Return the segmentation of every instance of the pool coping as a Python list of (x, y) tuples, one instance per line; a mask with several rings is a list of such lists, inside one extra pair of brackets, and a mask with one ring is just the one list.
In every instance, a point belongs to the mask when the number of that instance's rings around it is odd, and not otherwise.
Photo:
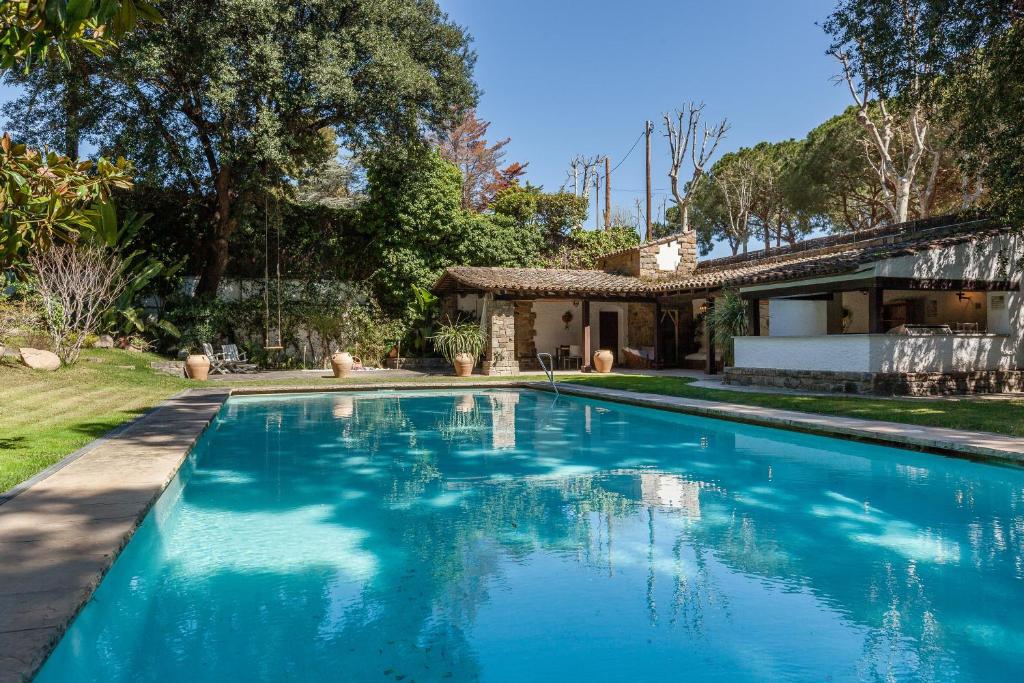
[(231, 393), (226, 389), (191, 389), (168, 398), (150, 410), (116, 428), (9, 491), (0, 510), (0, 600), (0, 683), (27, 681), (35, 675), (79, 611), (84, 606), (158, 498), (174, 478), (198, 439), (216, 416)]
[[(193, 447), (231, 396), (379, 391), (449, 391), (455, 389), (526, 389), (553, 392), (550, 383), (510, 378), (506, 381), (431, 383), (369, 383), (334, 387), (308, 386), (225, 387), (185, 390), (97, 439), (4, 494), (0, 512), (0, 554), (6, 558), (0, 572), (0, 636), (0, 683), (31, 680), (157, 500), (178, 472)], [(559, 383), (558, 390), (563, 394), (775, 428), (857, 440), (990, 462), (1024, 464), (1024, 440), (993, 434), (824, 415), (646, 393)], [(62, 500), (84, 492), (93, 498)]]

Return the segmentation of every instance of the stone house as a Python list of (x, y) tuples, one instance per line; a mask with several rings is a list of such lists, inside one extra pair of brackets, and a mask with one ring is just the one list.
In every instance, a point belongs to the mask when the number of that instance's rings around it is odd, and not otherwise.
[(748, 304), (747, 335), (735, 339), (735, 367), (725, 368), (726, 382), (783, 386), (842, 392), (915, 394), (985, 392), (1023, 389), (1020, 367), (1024, 359), (1024, 310), (1018, 262), (1024, 257), (1023, 238), (1010, 228), (989, 220), (950, 216), (807, 240), (792, 246), (709, 260), (698, 260), (694, 233), (666, 237), (603, 256), (594, 270), (452, 267), (443, 274), (434, 287), (452, 318), (461, 312), (477, 315), (488, 335), (483, 372), (506, 375), (538, 367), (537, 353), (552, 353), (559, 368), (588, 370), (595, 350), (610, 349), (620, 365), (655, 367), (689, 367), (713, 373), (723, 370), (705, 316), (725, 289), (736, 291)]

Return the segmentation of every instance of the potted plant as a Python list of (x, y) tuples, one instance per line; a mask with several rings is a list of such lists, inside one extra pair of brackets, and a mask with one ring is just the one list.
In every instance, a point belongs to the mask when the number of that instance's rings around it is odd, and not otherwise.
[(462, 377), (471, 375), (473, 368), (485, 345), (485, 337), (477, 324), (469, 322), (452, 322), (450, 319), (438, 325), (435, 334), (431, 338), (437, 351), (450, 363), (454, 366), (456, 376)]

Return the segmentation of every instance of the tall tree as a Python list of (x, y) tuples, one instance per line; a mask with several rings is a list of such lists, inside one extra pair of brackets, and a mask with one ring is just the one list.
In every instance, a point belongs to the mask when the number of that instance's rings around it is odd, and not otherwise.
[[(699, 187), (704, 177), (706, 166), (730, 128), (726, 118), (709, 127), (703, 120), (704, 103), (690, 102), (672, 114), (664, 113), (665, 135), (669, 142), (670, 162), (668, 173), (672, 195), (678, 207), (681, 232), (689, 232), (689, 207), (693, 194)], [(681, 182), (681, 172), (686, 165), (690, 168), (689, 177)]]
[(544, 254), (550, 256), (558, 251), (574, 229), (580, 228), (587, 215), (587, 205), (584, 199), (568, 192), (545, 193), (541, 187), (528, 184), (523, 187), (517, 185), (506, 189), (498, 195), (493, 205), (494, 215), (506, 218), (524, 229), (531, 228), (539, 232), (544, 242)]
[(868, 163), (863, 138), (863, 130), (856, 118), (856, 111), (852, 106), (844, 113), (833, 117), (816, 127), (808, 134), (797, 161), (789, 192), (802, 211), (819, 216), (824, 225), (834, 231), (856, 231), (878, 226), (887, 215), (876, 173)]
[(758, 170), (753, 164), (749, 153), (741, 152), (723, 157), (720, 164), (716, 164), (713, 177), (726, 221), (723, 227), (724, 235), (735, 256), (741, 247), (743, 254), (747, 253), (750, 236), (750, 221), (758, 177)]
[(418, 139), (424, 129), (446, 126), (452, 111), (466, 109), (476, 97), (470, 76), (473, 60), (464, 31), (450, 22), (433, 0), (355, 0), (345, 3), (323, 0), (181, 0), (164, 4), (164, 25), (146, 27), (125, 38), (118, 51), (97, 61), (93, 69), (108, 111), (90, 135), (133, 158), (145, 184), (181, 190), (203, 209), (205, 226), (198, 293), (214, 294), (229, 260), (231, 241), (259, 198), (272, 187), (284, 192), (334, 154), (334, 146), (321, 130), (331, 128), (348, 148), (364, 148), (393, 139)]
[(753, 180), (751, 201), (749, 207), (751, 214), (761, 226), (765, 235), (766, 249), (770, 247), (769, 240), (774, 237), (778, 247), (784, 241), (791, 246), (810, 233), (813, 227), (812, 216), (799, 205), (795, 190), (803, 182), (797, 175), (799, 171), (798, 161), (806, 143), (792, 139), (779, 142), (762, 142), (747, 151), (755, 176)]
[(481, 212), (489, 207), (497, 193), (516, 182), (524, 174), (527, 165), (518, 162), (502, 167), (506, 147), (511, 139), (507, 137), (492, 143), (487, 142), (487, 134), (491, 123), (478, 118), (475, 110), (471, 109), (466, 112), (458, 123), (440, 134), (437, 141), (442, 156), (458, 168), (462, 175), (462, 208)]

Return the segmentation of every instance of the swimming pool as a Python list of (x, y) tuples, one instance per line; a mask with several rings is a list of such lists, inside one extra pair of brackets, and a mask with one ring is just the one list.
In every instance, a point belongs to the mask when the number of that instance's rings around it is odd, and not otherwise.
[(285, 395), (231, 398), (39, 673), (39, 681), (254, 680), (354, 681), (691, 680), (1019, 680), (1024, 661), (1024, 470), (541, 392), (496, 389), (487, 391)]

